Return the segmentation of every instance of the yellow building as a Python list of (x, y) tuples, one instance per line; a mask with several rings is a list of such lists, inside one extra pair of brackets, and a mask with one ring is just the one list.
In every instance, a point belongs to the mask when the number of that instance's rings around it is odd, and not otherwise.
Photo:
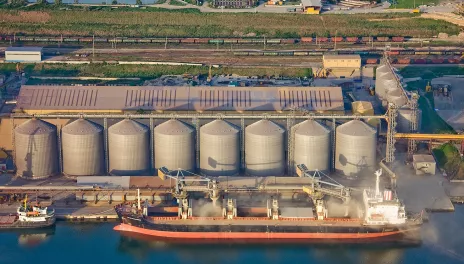
[(349, 68), (350, 69), (360, 69), (361, 67), (361, 58), (359, 54), (355, 54), (357, 55), (323, 55), (323, 67), (326, 69), (341, 69), (341, 68), (345, 69)]
[(304, 13), (309, 14), (319, 14), (321, 9), (322, 5), (320, 0), (302, 0), (301, 3)]

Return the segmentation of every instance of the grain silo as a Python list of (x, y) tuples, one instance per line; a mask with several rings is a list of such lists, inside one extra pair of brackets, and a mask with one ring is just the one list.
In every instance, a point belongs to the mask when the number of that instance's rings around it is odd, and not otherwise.
[(285, 166), (284, 142), (285, 134), (285, 130), (280, 126), (268, 120), (261, 120), (248, 126), (245, 130), (245, 153), (246, 173), (255, 176), (279, 176), (284, 174)]
[(200, 128), (200, 169), (203, 174), (210, 176), (232, 176), (239, 173), (240, 165), (240, 129), (231, 123), (221, 120), (215, 120), (205, 125)]
[[(400, 133), (409, 133), (410, 131), (410, 127), (413, 116), (412, 114), (412, 110), (409, 108), (399, 108), (398, 111), (397, 122), (396, 131)], [(417, 110), (417, 123), (418, 121), (417, 131), (420, 131), (421, 127), (422, 110), (418, 109)]]
[(373, 170), (376, 162), (376, 130), (363, 122), (358, 120), (353, 120), (337, 127), (336, 132), (336, 146), (335, 167), (336, 171), (340, 172), (346, 176), (354, 176), (363, 170)]
[(150, 157), (149, 150), (149, 129), (145, 126), (135, 121), (129, 119), (125, 119), (109, 127), (108, 132), (109, 169), (110, 175), (124, 175), (128, 176), (145, 174), (149, 169), (149, 161)]
[(103, 129), (100, 125), (84, 119), (79, 119), (62, 128), (62, 138), (63, 174), (71, 176), (84, 176), (101, 175), (104, 173), (105, 163), (103, 139)]
[(329, 171), (330, 167), (330, 155), (331, 151), (330, 146), (330, 131), (328, 128), (313, 120), (307, 120), (293, 127), (294, 132), (294, 148), (293, 165), (296, 169), (296, 165), (303, 164), (311, 171)]
[(181, 169), (193, 172), (195, 169), (195, 132), (194, 128), (179, 120), (172, 119), (161, 124), (154, 129), (155, 168), (165, 167), (171, 170)]
[(15, 151), (17, 174), (22, 177), (32, 179), (36, 179), (45, 178), (57, 174), (59, 170), (58, 167), (57, 131), (55, 126), (42, 120), (31, 119), (15, 128)]

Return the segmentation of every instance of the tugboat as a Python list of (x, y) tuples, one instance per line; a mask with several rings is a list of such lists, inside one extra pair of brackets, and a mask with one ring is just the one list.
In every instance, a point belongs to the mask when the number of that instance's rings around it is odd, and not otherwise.
[(23, 205), (17, 208), (17, 213), (12, 215), (0, 216), (0, 229), (27, 229), (42, 228), (49, 227), (54, 225), (56, 220), (54, 210), (49, 211), (47, 207), (38, 206), (40, 205), (31, 206), (27, 204), (27, 195)]

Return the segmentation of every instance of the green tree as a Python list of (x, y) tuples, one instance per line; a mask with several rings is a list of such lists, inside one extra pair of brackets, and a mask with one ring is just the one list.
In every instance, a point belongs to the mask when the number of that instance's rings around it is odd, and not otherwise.
[(142, 1), (140, 0), (136, 0), (136, 5), (143, 5)]
[(37, 0), (37, 4), (40, 5), (46, 5), (47, 3), (47, 1), (45, 0)]
[(63, 5), (62, 0), (55, 0), (54, 3), (56, 5), (62, 5), (62, 3)]
[(74, 0), (74, 4), (79, 4), (79, 0)]
[(112, 3), (112, 5), (117, 5), (118, 4), (117, 0), (113, 0)]
[(27, 1), (25, 0), (9, 0), (8, 3), (10, 6), (14, 7), (18, 7), (23, 6), (27, 4)]

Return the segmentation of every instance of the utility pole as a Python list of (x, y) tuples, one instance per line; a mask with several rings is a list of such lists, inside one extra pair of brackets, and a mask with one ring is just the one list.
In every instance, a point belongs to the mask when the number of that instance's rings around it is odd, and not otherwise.
[(167, 47), (167, 36), (165, 39), (165, 48), (164, 48), (166, 51)]
[(263, 43), (264, 45), (264, 50), (266, 50), (266, 37), (264, 34), (263, 38), (264, 37)]
[(94, 59), (95, 56), (95, 37), (93, 34), (92, 45), (92, 52), (93, 54), (92, 55)]
[(336, 30), (335, 35), (335, 41), (334, 50), (338, 49), (337, 48), (337, 36), (338, 30)]

